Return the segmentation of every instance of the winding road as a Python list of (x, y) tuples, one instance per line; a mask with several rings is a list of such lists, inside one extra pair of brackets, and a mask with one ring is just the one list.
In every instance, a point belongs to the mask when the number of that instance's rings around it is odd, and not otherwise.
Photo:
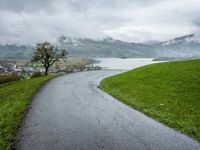
[(122, 103), (98, 88), (99, 82), (104, 78), (108, 76), (122, 72), (122, 70), (103, 70), (101, 71), (97, 71), (74, 73), (56, 78), (48, 82), (33, 99), (30, 110), (26, 116), (24, 123), (17, 136), (15, 147), (19, 150), (94, 150), (98, 149), (113, 150), (176, 150), (195, 150), (200, 149), (200, 144), (194, 140), (169, 128), (137, 111)]

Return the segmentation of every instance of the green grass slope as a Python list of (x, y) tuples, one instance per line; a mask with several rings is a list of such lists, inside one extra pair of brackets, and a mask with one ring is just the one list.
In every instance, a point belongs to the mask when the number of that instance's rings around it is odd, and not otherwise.
[(200, 140), (200, 60), (192, 60), (188, 61), (184, 61), (170, 62), (150, 65), (135, 69), (130, 71), (126, 73), (121, 74), (104, 79), (101, 83), (101, 88), (105, 91), (132, 107), (158, 120), (163, 123), (197, 139)]
[(0, 85), (0, 149), (9, 149), (10, 145), (14, 138), (16, 134), (16, 131), (22, 121), (23, 115), (32, 97), (38, 90), (41, 86), (43, 83), (56, 76), (48, 76), (46, 77), (40, 77), (27, 80), (19, 81), (3, 85)]

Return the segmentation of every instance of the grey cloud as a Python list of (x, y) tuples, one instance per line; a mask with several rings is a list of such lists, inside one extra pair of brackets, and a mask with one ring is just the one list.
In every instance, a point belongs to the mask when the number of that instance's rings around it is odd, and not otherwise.
[(199, 25), (200, 11), (200, 4), (199, 0), (119, 0), (16, 0), (0, 0), (0, 43), (7, 43), (32, 44), (41, 40), (50, 40), (55, 41), (59, 36), (64, 35), (78, 37), (95, 38), (102, 38), (109, 36), (123, 40), (140, 42), (148, 40), (165, 40), (174, 37), (198, 31), (200, 27)]
[(16, 0), (18, 1), (14, 0), (0, 0), (0, 9), (10, 11), (14, 11), (18, 12), (25, 11), (37, 11), (38, 9), (42, 9), (51, 7), (51, 1), (53, 0)]
[(199, 28), (200, 28), (200, 18), (196, 20), (192, 23)]
[(97, 7), (106, 7), (110, 8), (119, 7), (132, 3), (136, 5), (142, 5), (142, 6), (151, 4), (160, 1), (158, 0), (80, 0), (36, 0), (0, 0), (0, 9), (8, 10), (13, 11), (26, 11), (33, 10), (37, 11), (39, 9), (56, 9), (56, 5), (64, 5), (65, 7), (75, 11), (83, 11), (88, 9), (92, 7), (94, 8)]

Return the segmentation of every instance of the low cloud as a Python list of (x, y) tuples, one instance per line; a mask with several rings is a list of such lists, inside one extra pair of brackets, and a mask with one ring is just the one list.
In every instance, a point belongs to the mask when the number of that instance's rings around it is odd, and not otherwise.
[(0, 43), (5, 44), (10, 44), (14, 43), (19, 44), (33, 44), (37, 42), (47, 40), (56, 41), (59, 36), (64, 35), (72, 37), (77, 37), (99, 39), (109, 36), (126, 41), (142, 42), (152, 40), (166, 40), (174, 37), (192, 33), (199, 32), (200, 4), (200, 0), (171, 0), (167, 1), (161, 0), (88, 0), (30, 0), (20, 0), (16, 1), (12, 0), (0, 0)]

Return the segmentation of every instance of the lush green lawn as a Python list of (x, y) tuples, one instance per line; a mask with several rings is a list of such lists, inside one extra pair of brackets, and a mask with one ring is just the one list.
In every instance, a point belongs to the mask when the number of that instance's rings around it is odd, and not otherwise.
[(132, 71), (104, 79), (101, 83), (101, 88), (105, 91), (109, 93), (123, 102), (138, 110), (143, 112), (148, 115), (174, 128), (199, 140), (200, 140), (200, 60), (192, 60), (190, 61), (184, 61), (170, 62), (150, 65), (132, 70)]
[(19, 126), (21, 122), (23, 117), (23, 113), (26, 109), (33, 95), (36, 93), (43, 83), (52, 78), (56, 76), (48, 76), (46, 77), (40, 77), (27, 80), (19, 81), (12, 83), (1, 85), (0, 86), (0, 149), (9, 149), (10, 145), (13, 140), (14, 136), (15, 138), (16, 131)]

